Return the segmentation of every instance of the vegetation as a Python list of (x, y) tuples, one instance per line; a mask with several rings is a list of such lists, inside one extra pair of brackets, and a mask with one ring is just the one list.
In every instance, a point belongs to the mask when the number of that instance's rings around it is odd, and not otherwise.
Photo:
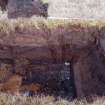
[(71, 102), (65, 99), (58, 98), (56, 101), (55, 98), (52, 96), (41, 96), (29, 97), (18, 95), (19, 96), (13, 95), (8, 94), (0, 93), (0, 105), (104, 105), (105, 103), (105, 97), (101, 98), (96, 98), (98, 97), (94, 98), (94, 101), (90, 103), (85, 100), (86, 99), (82, 100), (75, 100)]
[(33, 17), (29, 19), (25, 18), (22, 18), (11, 20), (4, 18), (0, 19), (0, 32), (3, 31), (3, 32), (6, 31), (6, 32), (13, 31), (18, 27), (19, 29), (24, 28), (29, 29), (29, 27), (32, 28), (39, 28), (37, 29), (44, 27), (51, 28), (55, 28), (60, 26), (65, 27), (63, 26), (76, 27), (85, 27), (83, 28), (89, 27), (93, 27), (100, 28), (105, 26), (105, 22), (99, 21), (85, 21), (71, 20), (73, 21), (69, 20), (57, 20), (45, 19), (42, 17)]

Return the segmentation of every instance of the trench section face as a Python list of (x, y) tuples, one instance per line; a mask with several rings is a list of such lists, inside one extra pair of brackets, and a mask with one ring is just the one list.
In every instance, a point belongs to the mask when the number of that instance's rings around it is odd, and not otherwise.
[[(5, 89), (3, 89), (3, 92), (8, 92), (6, 91), (14, 92), (15, 90), (24, 93), (28, 92), (29, 94), (33, 95), (37, 93), (41, 94), (43, 93), (47, 95), (49, 94), (50, 95), (61, 96), (63, 97), (68, 96), (72, 98), (73, 98), (77, 95), (74, 93), (76, 93), (75, 89), (73, 73), (72, 65), (72, 61), (70, 61), (68, 62), (64, 56), (62, 60), (60, 60), (56, 57), (57, 56), (56, 53), (55, 53), (54, 60), (51, 55), (53, 54), (46, 48), (27, 48), (29, 47), (23, 48), (17, 47), (13, 49), (12, 47), (1, 47), (0, 52), (0, 92), (5, 86)], [(16, 83), (16, 87), (18, 87), (18, 89), (15, 89), (15, 85), (13, 90), (12, 88), (14, 83)], [(22, 80), (18, 79), (20, 78), (21, 76)], [(15, 76), (17, 75), (20, 76), (20, 77)], [(10, 79), (13, 77), (13, 80)], [(66, 55), (65, 52), (64, 55)], [(42, 53), (43, 51), (43, 55)]]
[[(33, 60), (30, 61), (30, 65), (29, 63), (24, 71), (23, 69), (23, 73), (21, 73), (22, 71), (21, 72), (14, 70), (14, 60), (8, 59), (0, 59), (0, 83), (4, 83), (7, 82), (8, 79), (12, 77), (11, 76), (16, 74), (21, 76), (23, 77), (21, 85), (22, 88), (25, 86), (28, 88), (20, 89), (22, 93), (23, 92), (29, 91), (32, 94), (34, 95), (36, 92), (39, 93), (43, 93), (47, 95), (47, 94), (51, 95), (62, 96), (68, 96), (72, 98), (76, 97), (75, 96), (74, 84), (73, 75), (72, 71), (71, 64), (70, 62), (58, 63), (52, 63), (44, 62)], [(38, 90), (34, 90), (34, 86), (33, 85), (33, 89), (30, 89), (29, 85), (31, 85), (32, 84), (38, 84), (42, 87)]]
[(35, 83), (40, 84), (41, 84), (43, 88), (42, 88), (41, 92), (45, 94), (60, 96), (64, 97), (66, 96), (70, 96), (68, 97), (74, 98), (76, 94), (75, 94), (73, 74), (71, 69), (72, 69), (70, 64), (71, 64), (70, 62), (60, 63), (55, 64), (49, 63), (42, 63), (38, 62), (36, 63), (34, 59), (29, 66), (26, 73), (26, 78), (27, 76), (26, 80), (23, 81), (23, 83), (28, 85), (29, 84)]

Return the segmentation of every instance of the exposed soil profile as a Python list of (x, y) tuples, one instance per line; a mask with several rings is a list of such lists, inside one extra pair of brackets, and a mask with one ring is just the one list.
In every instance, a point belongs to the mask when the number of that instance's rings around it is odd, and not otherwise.
[[(30, 60), (26, 59), (19, 59), (15, 61), (13, 60), (15, 59), (9, 59), (3, 58), (1, 59), (0, 60), (0, 78), (1, 86), (0, 88), (2, 92), (10, 91), (12, 92), (17, 91), (16, 84), (16, 82), (18, 86), (18, 82), (20, 82), (21, 86), (18, 87), (20, 87), (19, 91), (24, 94), (29, 93), (26, 95), (30, 95), (32, 96), (36, 94), (53, 95), (57, 97), (58, 96), (64, 97), (68, 97), (72, 99), (76, 96), (76, 91), (74, 85), (74, 80), (73, 73), (72, 69), (71, 62), (60, 62), (54, 63), (54, 61), (50, 59), (48, 59), (36, 60), (35, 58)], [(14, 76), (14, 78), (12, 79), (15, 79), (15, 75), (17, 79), (20, 77), (17, 78), (17, 75), (21, 76), (23, 78), (20, 81), (16, 80), (11, 80), (12, 76)], [(14, 83), (14, 89), (12, 89), (13, 85)], [(33, 50), (33, 54), (35, 51), (36, 50)], [(28, 51), (30, 52), (29, 49)], [(32, 50), (31, 51), (32, 53)]]
[(37, 20), (35, 24), (32, 20), (22, 19), (24, 20), (6, 21), (2, 21), (0, 27), (0, 38), (1, 36), (0, 43), (0, 91), (4, 92), (17, 93), (22, 92), (20, 93), (31, 95), (38, 93), (41, 94), (43, 93), (52, 95), (72, 98), (79, 97), (79, 98), (86, 97), (94, 95), (103, 96), (105, 89), (104, 73), (105, 69), (104, 50), (104, 31), (105, 29), (103, 24), (99, 25), (95, 25), (86, 23), (85, 24), (81, 23), (71, 23), (67, 21), (62, 21), (62, 24), (58, 22), (48, 20), (44, 20), (40, 22)]

